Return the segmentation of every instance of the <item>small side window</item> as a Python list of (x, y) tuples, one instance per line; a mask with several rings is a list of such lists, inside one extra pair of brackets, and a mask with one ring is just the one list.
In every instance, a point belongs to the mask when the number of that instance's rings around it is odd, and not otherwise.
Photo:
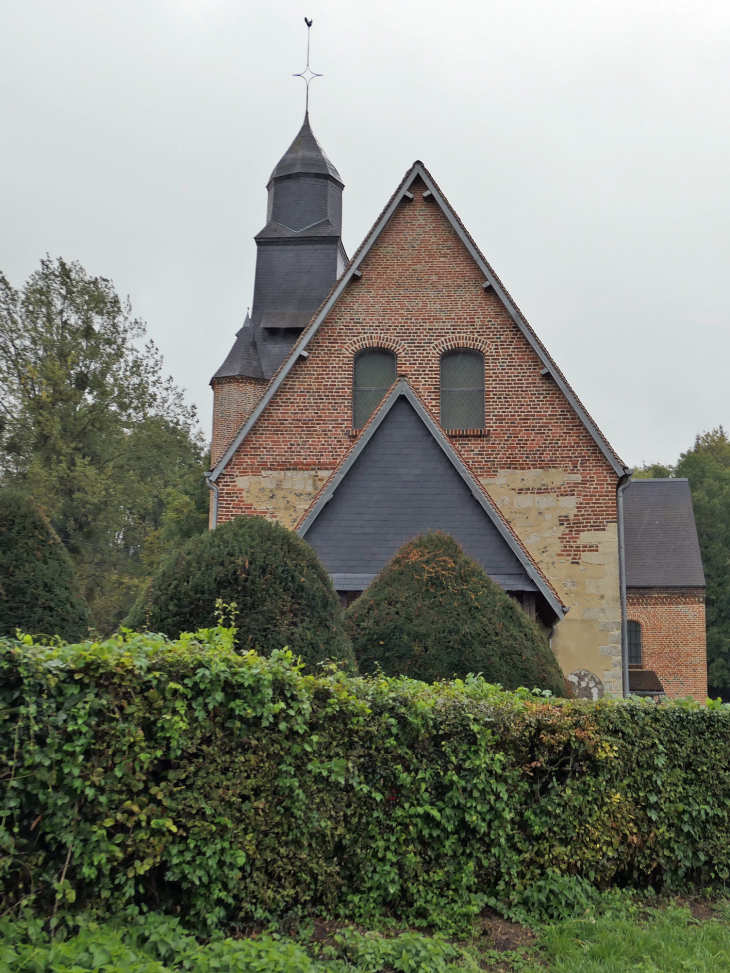
[(484, 392), (484, 357), (480, 352), (466, 349), (459, 349), (444, 354), (441, 359), (440, 410), (441, 427), (445, 429), (483, 429), (485, 425)]
[(642, 654), (642, 625), (637, 621), (629, 620), (627, 624), (628, 626), (628, 662), (630, 666), (642, 667), (643, 663)]
[(395, 383), (397, 371), (396, 354), (383, 348), (370, 348), (362, 351), (355, 357), (353, 381), (353, 428), (362, 429), (377, 408), (386, 392)]

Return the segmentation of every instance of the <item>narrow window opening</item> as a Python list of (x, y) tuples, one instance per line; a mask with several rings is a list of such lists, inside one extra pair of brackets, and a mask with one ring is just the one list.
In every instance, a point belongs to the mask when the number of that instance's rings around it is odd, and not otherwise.
[(484, 429), (485, 423), (484, 392), (484, 357), (480, 352), (466, 349), (460, 349), (444, 354), (441, 359), (440, 411), (442, 428), (449, 430), (469, 430)]
[(380, 348), (371, 348), (361, 352), (355, 357), (353, 383), (353, 429), (363, 428), (383, 398), (387, 390), (395, 383), (397, 367), (396, 356), (393, 352)]
[(629, 666), (641, 668), (643, 664), (642, 651), (642, 626), (638, 621), (630, 620), (627, 622), (628, 628), (628, 660)]

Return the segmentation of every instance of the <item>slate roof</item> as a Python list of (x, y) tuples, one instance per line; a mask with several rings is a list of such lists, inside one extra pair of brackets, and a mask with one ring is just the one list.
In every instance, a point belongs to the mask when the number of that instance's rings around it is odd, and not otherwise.
[(257, 348), (255, 336), (251, 323), (249, 314), (247, 313), (243, 326), (237, 333), (235, 342), (224, 362), (214, 375), (212, 379), (243, 375), (262, 379), (265, 378)]
[(317, 311), (307, 329), (294, 344), (289, 354), (275, 373), (265, 393), (245, 421), (214, 469), (210, 477), (213, 481), (217, 480), (276, 392), (350, 282), (361, 274), (359, 267), (400, 205), (409, 198), (409, 186), (417, 179), (421, 179), (435, 202), (442, 210), (484, 275), (486, 283), (493, 289), (510, 315), (558, 386), (617, 475), (624, 476), (630, 471), (615, 452), (584, 407), (552, 358), (468, 233), (461, 221), (422, 162), (416, 161), (406, 174), (369, 233)]
[(278, 177), (300, 173), (316, 173), (332, 176), (341, 183), (341, 178), (338, 172), (323, 150), (312, 131), (307, 112), (302, 127), (287, 151), (273, 170), (269, 182)]
[(624, 529), (626, 560), (626, 583), (628, 588), (659, 587), (705, 587), (705, 581), (688, 479), (633, 479), (624, 492)]
[(540, 591), (557, 618), (562, 619), (566, 611), (557, 594), (426, 409), (406, 379), (399, 379), (380, 405), (339, 468), (323, 488), (296, 532), (314, 548), (340, 590), (359, 590), (367, 586), (406, 541), (432, 528), (451, 534), (499, 585), (510, 591)]

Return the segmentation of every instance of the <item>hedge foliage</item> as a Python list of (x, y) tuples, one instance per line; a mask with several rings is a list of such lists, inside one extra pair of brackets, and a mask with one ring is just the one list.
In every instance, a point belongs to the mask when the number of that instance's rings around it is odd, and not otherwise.
[(0, 636), (15, 636), (17, 629), (38, 635), (57, 636), (70, 641), (84, 636), (88, 633), (89, 617), (87, 605), (77, 590), (71, 558), (40, 508), (30, 499), (6, 488), (0, 491)]
[(523, 686), (549, 690), (556, 695), (565, 695), (565, 680), (544, 633), (525, 613), (448, 534), (429, 532), (409, 542), (400, 549), (369, 588), (347, 609), (346, 622), (361, 673), (368, 673), (380, 668), (388, 676), (402, 675), (429, 682), (440, 679), (463, 678), (469, 673), (481, 673), (486, 680), (512, 690)]
[(170, 643), (161, 637), (132, 635), (67, 647), (0, 642), (1, 913), (26, 901), (39, 910), (104, 905), (114, 913), (140, 907), (183, 914), (202, 925), (244, 925), (276, 917), (326, 913), (365, 923), (395, 913), (401, 922), (455, 928), (490, 904), (509, 911), (530, 902), (549, 910), (551, 899), (607, 886), (726, 882), (730, 874), (730, 706), (711, 704), (559, 700), (526, 691), (508, 694), (476, 678), (430, 685), (404, 679), (350, 677), (337, 669), (303, 676), (289, 652), (237, 654), (230, 630), (218, 628)]
[(261, 935), (250, 938), (215, 938), (203, 944), (183, 930), (179, 919), (148, 913), (131, 922), (98, 922), (88, 916), (79, 916), (69, 932), (64, 924), (57, 925), (53, 936), (31, 923), (0, 923), (0, 970), (5, 973), (97, 973), (173, 973), (184, 969), (201, 973), (358, 973), (381, 973), (386, 970), (401, 973), (460, 973), (463, 950), (437, 935), (431, 936), (410, 932), (387, 938), (376, 933), (362, 933), (352, 928), (343, 928), (333, 934), (329, 943), (297, 941), (277, 935)]
[(252, 648), (267, 656), (272, 649), (289, 648), (310, 666), (329, 659), (353, 661), (352, 650), (343, 629), (340, 606), (331, 581), (312, 548), (296, 535), (282, 526), (257, 516), (237, 518), (194, 537), (168, 558), (157, 572), (124, 623), (126, 627), (164, 633), (170, 638), (216, 624), (218, 601), (236, 605), (237, 646), (242, 652)]

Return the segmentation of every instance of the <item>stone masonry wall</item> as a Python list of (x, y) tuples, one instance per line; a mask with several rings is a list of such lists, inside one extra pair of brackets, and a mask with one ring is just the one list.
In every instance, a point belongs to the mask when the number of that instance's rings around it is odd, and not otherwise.
[(642, 668), (655, 670), (669, 698), (691, 696), (703, 703), (707, 697), (707, 682), (705, 604), (704, 591), (700, 589), (629, 589), (627, 593), (628, 619), (638, 621), (642, 627)]
[(214, 379), (212, 383), (214, 395), (213, 424), (211, 447), (211, 469), (213, 469), (240, 428), (244, 420), (250, 413), (263, 394), (268, 383), (263, 379), (257, 379), (244, 376), (232, 376), (223, 378)]
[(486, 436), (450, 436), (452, 444), (512, 525), (570, 610), (553, 637), (553, 647), (565, 673), (584, 668), (599, 676), (608, 692), (621, 693), (620, 614), (616, 528), (616, 474), (552, 379), (541, 376), (541, 362), (494, 293), (485, 293), (480, 271), (435, 202), (422, 199), (423, 184), (413, 184), (414, 201), (403, 202), (361, 265), (362, 279), (349, 285), (308, 346), (309, 357), (298, 361), (218, 481), (220, 489), (219, 521), (245, 513), (260, 513), (294, 526), (294, 513), (302, 511), (309, 493), (328, 470), (336, 470), (352, 446), (352, 372), (355, 353), (366, 346), (386, 347), (397, 353), (398, 365), (438, 422), (440, 354), (453, 347), (479, 348), (485, 355)]

